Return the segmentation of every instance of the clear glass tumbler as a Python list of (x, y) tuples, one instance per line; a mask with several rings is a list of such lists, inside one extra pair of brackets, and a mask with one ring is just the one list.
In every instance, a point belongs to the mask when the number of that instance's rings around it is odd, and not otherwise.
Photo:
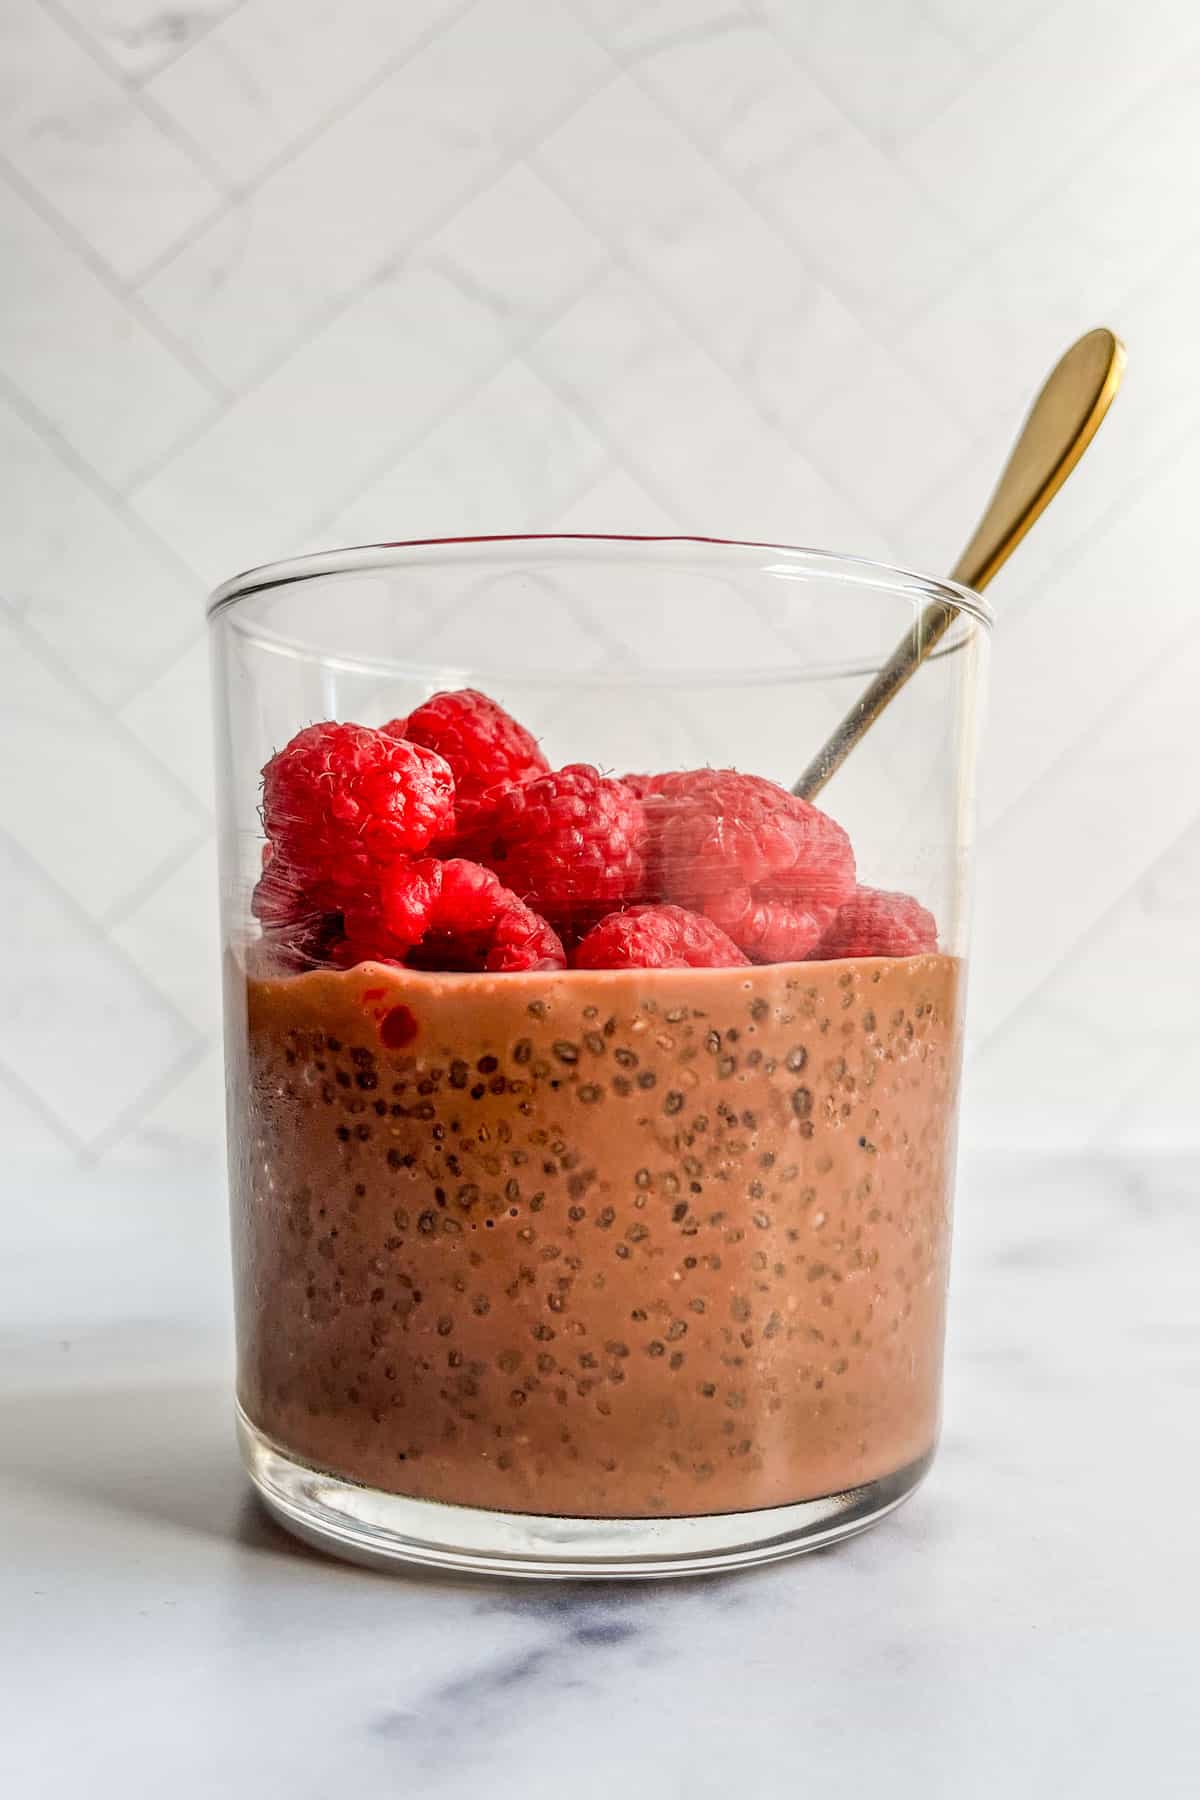
[[(989, 615), (977, 595), (923, 576), (811, 550), (689, 539), (519, 537), (379, 545), (286, 562), (234, 578), (213, 597), (239, 1430), (247, 1472), (269, 1508), (298, 1535), (348, 1556), (543, 1577), (688, 1574), (766, 1561), (860, 1531), (912, 1493), (937, 1439), (962, 1027), (974, 764)], [(786, 791), (931, 601), (951, 609), (952, 628), (810, 807)]]

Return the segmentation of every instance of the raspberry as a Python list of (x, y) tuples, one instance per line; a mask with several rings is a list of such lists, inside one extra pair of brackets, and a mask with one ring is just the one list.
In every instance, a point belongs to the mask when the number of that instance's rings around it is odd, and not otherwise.
[(337, 914), (315, 914), (303, 922), (280, 929), (265, 930), (261, 944), (261, 952), (269, 957), (271, 966), (280, 972), (301, 973), (314, 968), (326, 966), (335, 959), (337, 948), (342, 940), (343, 929), (341, 916)]
[(573, 954), (571, 966), (581, 969), (734, 967), (747, 965), (749, 960), (724, 932), (703, 916), (673, 905), (642, 905), (608, 915), (586, 935)]
[(300, 922), (317, 910), (292, 868), (277, 854), (273, 845), (268, 841), (262, 848), (262, 871), (251, 895), (251, 911), (265, 931), (287, 928)]
[(480, 825), (476, 847), (479, 860), (498, 871), (512, 890), (525, 899), (558, 928), (580, 933), (617, 906), (639, 896), (644, 876), (643, 851), (648, 831), (641, 801), (619, 781), (603, 778), (592, 765), (576, 764), (534, 778), (504, 794)]
[(469, 833), (480, 813), (510, 788), (549, 770), (549, 765), (531, 734), (494, 701), (474, 689), (438, 692), (404, 719), (396, 719), (383, 727), (384, 732), (437, 751), (449, 765), (455, 778), (457, 827), (460, 834)]
[(666, 776), (642, 773), (628, 773), (619, 778), (638, 798), (644, 800), (661, 791), (661, 784), (666, 778)]
[(726, 770), (701, 769), (646, 778), (656, 785), (644, 805), (651, 829), (648, 887), (662, 898), (705, 914), (756, 962), (797, 961), (808, 955), (855, 886), (854, 856), (845, 832), (823, 812), (767, 779)]
[(346, 915), (346, 935), (334, 958), (343, 967), (365, 959), (399, 961), (429, 969), (504, 972), (562, 969), (567, 961), (560, 941), (548, 924), (501, 884), (494, 872), (460, 858), (442, 862), (431, 858), (413, 862), (398, 860), (381, 875), (378, 909), (349, 910)]
[(291, 870), (267, 842), (262, 849), (262, 873), (251, 896), (251, 912), (261, 923), (264, 942), (277, 965), (289, 971), (298, 971), (327, 960), (330, 948), (341, 932), (340, 917), (323, 910), (315, 897), (300, 884)]
[(860, 885), (840, 909), (811, 955), (820, 960), (875, 956), (906, 956), (937, 951), (937, 923), (932, 914), (910, 895)]
[(829, 920), (828, 908), (815, 911), (809, 906), (779, 899), (757, 896), (748, 887), (738, 887), (708, 901), (705, 914), (725, 931), (758, 963), (776, 963), (802, 960), (814, 954), (812, 949)]
[(328, 958), (336, 968), (346, 970), (368, 961), (404, 966), (407, 948), (392, 942), (379, 924), (377, 917), (363, 917), (355, 920), (353, 929), (349, 929), (332, 944)]
[(450, 766), (434, 751), (356, 724), (325, 722), (306, 727), (269, 760), (263, 772), (263, 820), (266, 834), (298, 887), (327, 899), (329, 893), (370, 889), (381, 867), (399, 854), (423, 852), (433, 838), (450, 829), (453, 820), (454, 784)]

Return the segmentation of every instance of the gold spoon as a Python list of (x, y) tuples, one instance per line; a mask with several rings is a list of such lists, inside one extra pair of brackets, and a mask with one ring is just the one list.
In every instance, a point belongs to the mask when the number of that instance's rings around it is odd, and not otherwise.
[[(1097, 327), (1073, 344), (1050, 373), (1030, 410), (982, 519), (951, 573), (951, 580), (979, 592), (989, 583), (1068, 478), (1092, 440), (1120, 384), (1126, 363), (1125, 347), (1112, 331)], [(959, 616), (955, 607), (939, 601), (929, 605), (792, 788), (796, 795), (811, 800), (826, 784), (858, 742)]]

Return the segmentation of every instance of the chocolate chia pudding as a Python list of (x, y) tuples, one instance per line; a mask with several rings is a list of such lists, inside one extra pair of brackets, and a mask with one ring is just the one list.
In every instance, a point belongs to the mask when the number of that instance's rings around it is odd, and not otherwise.
[(838, 1492), (906, 1467), (931, 1451), (937, 1430), (960, 1039), (961, 969), (956, 957), (933, 953), (758, 966), (436, 974), (374, 962), (298, 974), (236, 973), (236, 1011), (246, 1010), (245, 1047), (232, 1062), (240, 1403), (253, 1424), (291, 1456), (354, 1482), (410, 1497), (511, 1511), (607, 1518), (694, 1515), (772, 1507)]

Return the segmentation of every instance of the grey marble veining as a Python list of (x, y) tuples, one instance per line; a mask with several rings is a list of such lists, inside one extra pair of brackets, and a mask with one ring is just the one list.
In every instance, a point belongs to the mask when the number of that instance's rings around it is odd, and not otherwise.
[(33, 1795), (421, 1796), (423, 1800), (655, 1797), (896, 1794), (951, 1797), (1194, 1795), (1200, 1781), (1194, 1681), (1200, 1644), (1200, 1565), (1189, 1505), (1200, 1471), (1200, 1312), (1195, 1303), (1196, 1169), (1184, 1160), (969, 1158), (961, 1179), (943, 1449), (923, 1491), (878, 1530), (835, 1549), (755, 1572), (686, 1583), (540, 1586), (378, 1575), (318, 1558), (278, 1533), (245, 1492), (231, 1437), (223, 1202), (215, 1170), (166, 1191), (155, 1175), (122, 1171), (56, 1187), (34, 1172), (17, 1189), (0, 1303), (0, 1539), (10, 1548), (0, 1578), (7, 1725), (0, 1757), (14, 1790)]

